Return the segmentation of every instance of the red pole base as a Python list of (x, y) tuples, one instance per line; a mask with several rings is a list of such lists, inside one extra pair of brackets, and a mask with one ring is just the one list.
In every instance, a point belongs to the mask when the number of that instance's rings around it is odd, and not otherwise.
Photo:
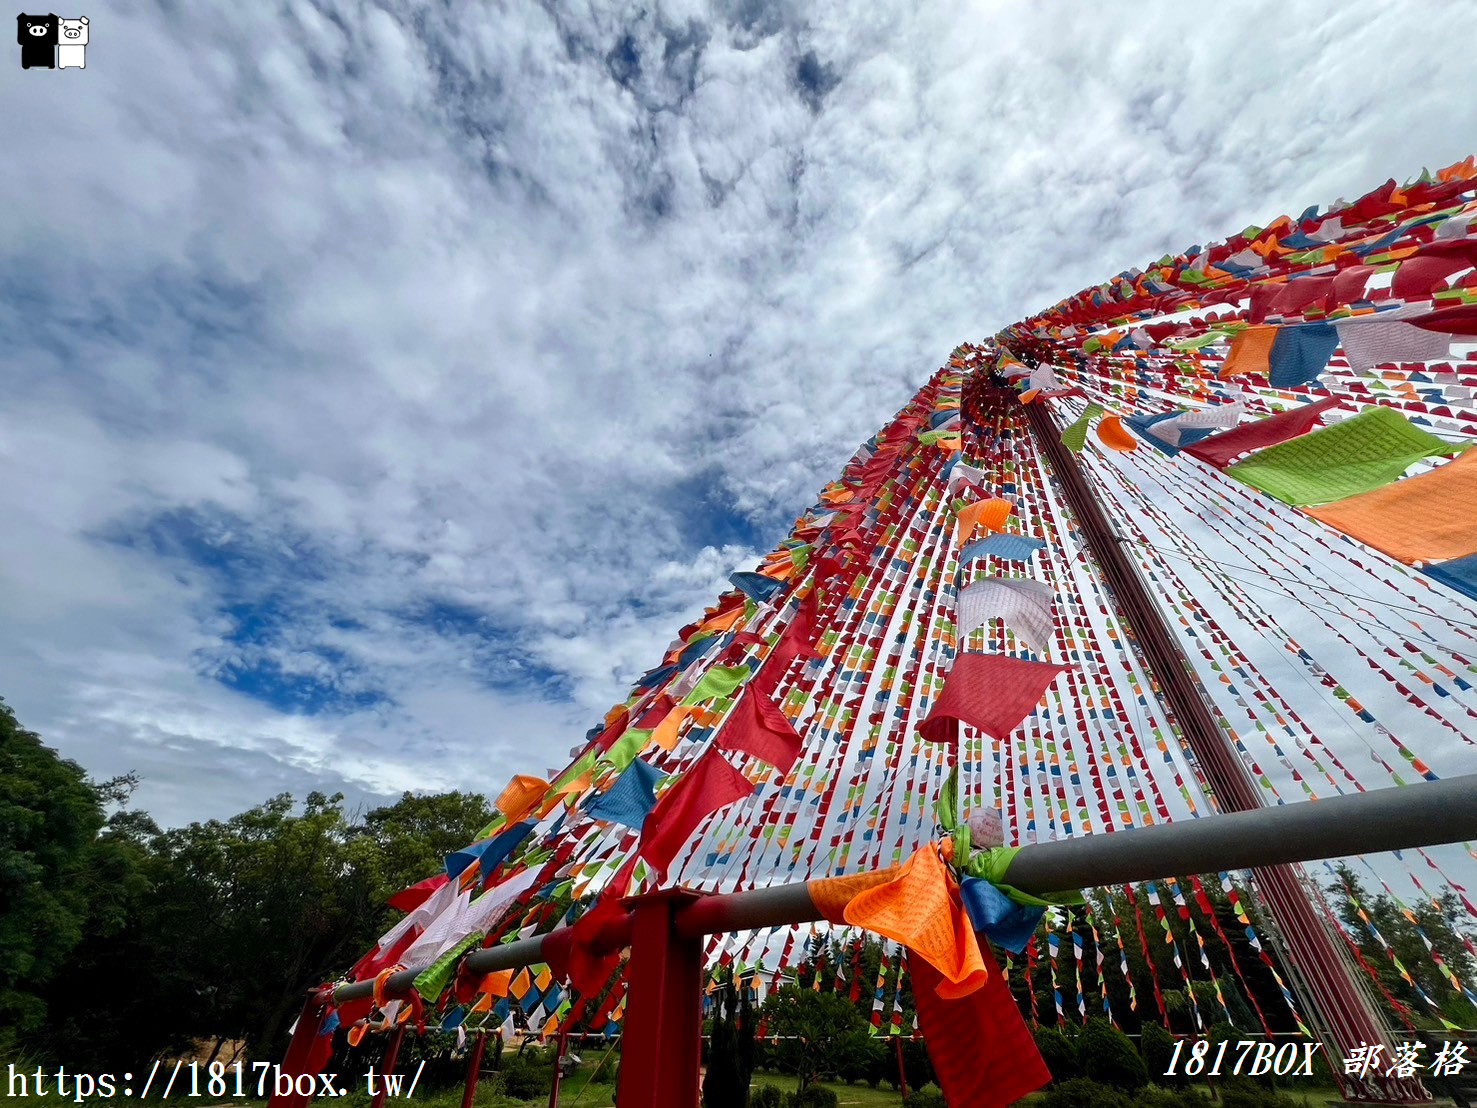
[[(381, 1077), (393, 1073), (398, 1063), (398, 1056), (405, 1032), (405, 1024), (400, 1024), (393, 1031), (380, 1067)], [(383, 1108), (387, 1095), (387, 1087), (381, 1079), (371, 1101), (371, 1108)]]
[(701, 938), (685, 938), (677, 934), (672, 923), (677, 911), (697, 898), (697, 894), (679, 889), (670, 889), (625, 901), (633, 910), (631, 955), (626, 973), (629, 991), (625, 1019), (617, 1103), (624, 1108), (697, 1108), (700, 1094), (701, 1010), (703, 947)]
[(480, 1075), (487, 1035), (486, 1031), (480, 1031), (477, 1036), (469, 1061), (464, 1093), (461, 1103), (461, 1108), (472, 1108), (476, 1090)]

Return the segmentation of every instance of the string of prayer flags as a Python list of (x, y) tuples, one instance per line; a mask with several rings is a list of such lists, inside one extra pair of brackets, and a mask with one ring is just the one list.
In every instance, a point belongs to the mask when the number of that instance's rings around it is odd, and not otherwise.
[(957, 599), (958, 633), (962, 635), (984, 626), (993, 618), (1000, 618), (1023, 643), (1036, 653), (1044, 653), (1051, 640), (1054, 629), (1053, 608), (1055, 601), (1055, 590), (1045, 582), (1019, 578), (982, 578), (960, 590)]
[(960, 553), (960, 562), (964, 563), (984, 557), (994, 557), (1012, 561), (1027, 562), (1046, 545), (1042, 539), (1011, 533), (997, 533), (976, 541), (963, 548)]
[(1047, 689), (1059, 675), (1074, 667), (1001, 655), (970, 652), (956, 655), (942, 691), (927, 717), (919, 727), (919, 733), (925, 740), (953, 745), (959, 740), (955, 721), (961, 721), (999, 740), (1004, 740), (1041, 701)]
[(1089, 403), (1078, 418), (1061, 431), (1061, 442), (1074, 452), (1080, 452), (1085, 444), (1088, 429), (1094, 419), (1102, 415), (1104, 410), (1100, 404)]
[(743, 752), (766, 761), (782, 773), (788, 772), (800, 754), (802, 740), (790, 721), (760, 688), (750, 688), (719, 731), (714, 741), (719, 749)]
[(961, 903), (956, 882), (943, 863), (936, 843), (925, 843), (898, 869), (892, 879), (861, 892), (852, 898), (845, 911), (846, 922), (907, 945), (911, 955), (927, 962), (939, 972), (938, 993), (946, 997), (963, 997), (983, 986), (988, 975), (975, 934)]
[(1405, 563), (1452, 560), (1477, 552), (1477, 451), (1468, 451), (1457, 459), (1424, 474), (1406, 478), (1368, 492), (1306, 510), (1307, 514)]
[(640, 829), (655, 803), (655, 789), (665, 775), (642, 759), (636, 757), (620, 774), (606, 792), (597, 795), (582, 806), (585, 814), (591, 818), (613, 822)]
[(1426, 457), (1453, 452), (1455, 447), (1411, 424), (1403, 415), (1386, 407), (1374, 406), (1345, 421), (1269, 447), (1225, 469), (1227, 474), (1293, 506), (1327, 503), (1366, 492), (1399, 478), (1410, 464)]
[(752, 793), (754, 786), (728, 762), (711, 750), (699, 758), (656, 803), (647, 816), (641, 832), (639, 855), (664, 880), (671, 862), (704, 819), (719, 809)]
[(1323, 413), (1341, 407), (1342, 401), (1336, 397), (1326, 397), (1217, 434), (1185, 447), (1183, 451), (1218, 468), (1226, 467), (1243, 454), (1305, 434), (1318, 426)]

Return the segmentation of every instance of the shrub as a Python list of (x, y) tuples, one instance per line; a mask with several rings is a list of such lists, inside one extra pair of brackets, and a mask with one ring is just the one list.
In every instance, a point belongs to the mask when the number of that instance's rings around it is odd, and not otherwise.
[(1039, 1028), (1033, 1033), (1038, 1050), (1052, 1075), (1053, 1081), (1057, 1083), (1068, 1081), (1081, 1076), (1076, 1050), (1063, 1032), (1052, 1028)]
[(941, 1091), (935, 1086), (930, 1085), (910, 1093), (903, 1103), (903, 1108), (948, 1108), (948, 1104)]
[(1134, 1101), (1120, 1091), (1085, 1078), (1074, 1078), (1055, 1085), (1047, 1091), (1040, 1103), (1042, 1108), (1133, 1108)]
[(505, 1056), (500, 1071), (504, 1078), (507, 1095), (519, 1099), (533, 1099), (547, 1096), (552, 1086), (552, 1067), (542, 1061), (536, 1052), (523, 1055)]
[(618, 1075), (619, 1057), (612, 1051), (607, 1051), (596, 1066), (591, 1078), (591, 1083), (606, 1084), (615, 1084)]
[(811, 1085), (802, 1091), (791, 1093), (785, 1099), (784, 1104), (785, 1108), (838, 1108), (838, 1095), (830, 1089), (816, 1085)]
[(1178, 1065), (1174, 1074), (1165, 1073), (1174, 1059), (1175, 1039), (1164, 1027), (1156, 1023), (1145, 1023), (1142, 1028), (1140, 1050), (1150, 1081), (1177, 1089), (1187, 1084), (1187, 1079), (1180, 1071)]
[(1141, 1108), (1210, 1108), (1206, 1099), (1193, 1090), (1185, 1088), (1169, 1088), (1151, 1084), (1136, 1091), (1133, 1096), (1135, 1103)]
[(1148, 1075), (1143, 1062), (1129, 1038), (1103, 1020), (1095, 1019), (1089, 1021), (1078, 1037), (1078, 1059), (1084, 1077), (1131, 1093), (1148, 1083)]
[(763, 1085), (752, 1091), (749, 1100), (750, 1108), (781, 1108), (785, 1100), (780, 1089), (772, 1085)]
[(1219, 1091), (1223, 1108), (1295, 1108), (1296, 1102), (1286, 1095), (1263, 1088), (1248, 1078), (1242, 1076), (1228, 1078), (1221, 1086)]

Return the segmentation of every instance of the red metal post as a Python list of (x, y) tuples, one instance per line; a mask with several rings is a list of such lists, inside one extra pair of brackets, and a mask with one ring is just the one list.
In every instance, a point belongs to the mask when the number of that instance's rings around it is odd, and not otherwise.
[(371, 1108), (383, 1108), (387, 1094), (387, 1088), (383, 1080), (384, 1076), (393, 1073), (398, 1063), (398, 1056), (405, 1033), (405, 1024), (398, 1024), (392, 1033), (380, 1066), (381, 1079), (371, 1101)]
[(557, 1108), (562, 1074), (562, 1060), (566, 1051), (567, 1031), (561, 1026), (558, 1036), (551, 1089), (547, 1108)]
[[(312, 1082), (303, 1082), (311, 1090), (305, 1094), (297, 1092), (299, 1075), (316, 1076), (326, 1061), (327, 1053), (314, 1050), (321, 1029), (332, 1007), (332, 990), (326, 986), (309, 992), (294, 1030), (288, 1049), (279, 1069), (279, 1077), (292, 1079), (290, 1084), (281, 1080), (277, 1082), (268, 1103), (268, 1108), (305, 1108), (312, 1096)], [(287, 1084), (291, 1091), (278, 1092)], [(320, 1058), (314, 1059), (314, 1053), (320, 1054)]]
[(472, 1108), (476, 1088), (480, 1078), (480, 1072), (483, 1059), (487, 1035), (486, 1031), (480, 1031), (477, 1035), (469, 1061), (463, 1098), (461, 1104), (461, 1108)]
[(901, 1036), (894, 1033), (891, 1037), (894, 1043), (896, 1061), (898, 1070), (900, 1095), (905, 1102), (909, 1094), (906, 1081), (904, 1064), (901, 1046)]
[(624, 1108), (697, 1108), (699, 1097), (703, 939), (679, 935), (672, 924), (678, 910), (697, 899), (697, 894), (679, 889), (670, 889), (626, 901), (633, 911), (631, 954), (626, 973), (629, 992), (625, 1019), (617, 1102)]

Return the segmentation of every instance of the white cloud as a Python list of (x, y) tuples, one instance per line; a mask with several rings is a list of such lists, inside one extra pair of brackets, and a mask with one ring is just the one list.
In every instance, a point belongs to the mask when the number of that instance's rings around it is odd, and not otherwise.
[[(1, 688), (26, 722), (101, 774), (137, 765), (150, 777), (140, 800), (168, 820), (224, 813), (274, 791), (335, 778), (366, 794), (454, 783), (493, 790), (536, 749), (561, 753), (716, 590), (728, 569), (747, 564), (951, 349), (1110, 273), (1241, 226), (1462, 156), (1477, 143), (1459, 103), (1467, 64), (1457, 37), (1408, 34), (1409, 12), (1365, 3), (1320, 18), (1263, 7), (1160, 6), (1133, 18), (1075, 6), (772, 6), (503, 7), (430, 11), (329, 0), (290, 11), (219, 4), (142, 8), (97, 19), (86, 72), (0, 70), (4, 100), (0, 295), (4, 549), (0, 570)], [(231, 651), (223, 608), (234, 579), (98, 538), (190, 508), (261, 551), (259, 589), (293, 592), (293, 623), (265, 652), (283, 667), (318, 665), (302, 649), (329, 645), (390, 702), (343, 716), (293, 717), (224, 687), (208, 675)], [(481, 614), (509, 657), (564, 680), (568, 700), (488, 680), (476, 635), (418, 626), (395, 614), (439, 598)]]

